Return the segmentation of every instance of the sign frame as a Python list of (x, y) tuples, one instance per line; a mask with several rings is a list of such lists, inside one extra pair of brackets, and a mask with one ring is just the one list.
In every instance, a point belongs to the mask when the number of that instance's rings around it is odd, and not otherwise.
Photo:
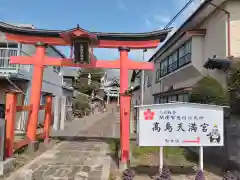
[[(150, 105), (146, 105), (134, 106), (139, 109), (138, 138), (138, 142), (139, 146), (156, 146), (160, 147), (171, 146), (183, 146), (187, 147), (194, 146), (224, 146), (224, 106), (220, 106), (204, 104), (200, 104), (183, 102), (178, 102), (174, 103), (156, 104)], [(208, 129), (212, 128), (212, 131), (218, 132), (221, 138), (217, 142), (217, 139), (212, 140), (211, 138), (211, 133), (209, 129), (205, 132), (200, 132), (200, 130), (196, 130), (195, 132), (189, 131), (183, 133), (171, 131), (172, 132), (151, 132), (150, 125), (148, 124), (158, 122), (158, 124), (170, 122), (182, 122), (183, 120), (173, 120), (157, 119), (159, 115), (160, 111), (162, 112), (176, 108), (176, 112), (179, 116), (184, 111), (188, 110), (188, 111), (192, 108), (191, 112), (188, 112), (190, 115), (194, 113), (192, 112), (199, 113), (204, 113), (203, 118), (201, 122), (195, 122), (199, 127), (200, 123), (205, 124), (209, 126)], [(147, 120), (144, 119), (144, 111), (153, 109), (153, 111), (147, 111), (152, 114), (156, 116)], [(173, 140), (172, 136), (178, 138), (180, 142), (176, 143), (175, 142), (171, 143), (166, 143), (166, 141), (169, 137)], [(208, 120), (212, 115), (221, 120), (216, 120), (213, 122)], [(187, 123), (197, 121), (186, 121), (184, 120), (186, 124)], [(208, 137), (204, 137), (207, 135), (206, 132), (209, 133)], [(183, 138), (186, 138), (185, 141), (183, 144)], [(178, 136), (185, 136), (183, 137), (176, 137)], [(147, 127), (150, 130), (146, 130)], [(169, 135), (172, 133), (174, 135)], [(212, 141), (210, 143), (210, 138)], [(158, 121), (161, 120), (161, 122)]]

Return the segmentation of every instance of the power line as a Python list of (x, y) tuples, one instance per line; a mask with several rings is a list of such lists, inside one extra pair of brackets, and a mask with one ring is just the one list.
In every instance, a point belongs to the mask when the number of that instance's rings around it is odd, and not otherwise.
[(177, 18), (180, 14), (181, 16), (181, 13), (185, 11), (186, 9), (194, 0), (189, 0), (180, 11), (176, 14), (164, 28), (165, 29), (169, 28), (172, 24)]

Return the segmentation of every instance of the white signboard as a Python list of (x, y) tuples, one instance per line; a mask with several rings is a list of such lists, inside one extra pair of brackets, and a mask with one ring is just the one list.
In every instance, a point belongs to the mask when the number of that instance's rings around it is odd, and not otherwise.
[(151, 105), (143, 106), (139, 106), (139, 137), (138, 141), (140, 146), (223, 146), (224, 138), (223, 130), (224, 128), (223, 121), (224, 117), (223, 112), (223, 107), (216, 106), (210, 105), (196, 104), (186, 103), (170, 103), (168, 104)]

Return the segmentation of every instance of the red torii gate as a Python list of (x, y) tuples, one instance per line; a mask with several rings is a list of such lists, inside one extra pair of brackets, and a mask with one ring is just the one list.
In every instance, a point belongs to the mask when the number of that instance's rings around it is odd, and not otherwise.
[[(121, 95), (120, 100), (120, 133), (121, 155), (121, 163), (126, 164), (129, 159), (129, 130), (130, 108), (130, 97), (123, 95), (126, 90), (128, 90), (128, 70), (154, 70), (154, 64), (147, 62), (135, 62), (128, 58), (128, 52), (132, 49), (143, 49), (156, 48), (160, 42), (164, 41), (171, 29), (150, 32), (146, 33), (113, 33), (91, 32), (85, 30), (79, 27), (65, 31), (46, 30), (21, 28), (0, 22), (0, 30), (5, 33), (7, 40), (19, 42), (23, 44), (31, 44), (36, 45), (36, 50), (35, 55), (31, 57), (27, 56), (14, 56), (10, 58), (10, 63), (17, 64), (33, 65), (34, 69), (32, 79), (32, 85), (30, 103), (32, 106), (32, 111), (28, 125), (27, 136), (32, 144), (29, 145), (34, 145), (36, 141), (36, 133), (40, 102), (40, 97), (42, 86), (42, 81), (44, 69), (44, 66), (69, 66), (87, 68), (105, 68), (120, 69), (120, 91)], [(79, 52), (79, 44), (86, 43), (94, 48), (118, 48), (120, 53), (120, 60), (96, 60), (91, 52), (89, 63), (86, 54), (82, 54), (84, 57), (84, 62), (80, 61), (81, 58)], [(79, 63), (74, 63), (72, 58), (60, 58), (48, 57), (45, 52), (47, 45), (56, 46), (73, 46), (75, 53), (75, 60)]]

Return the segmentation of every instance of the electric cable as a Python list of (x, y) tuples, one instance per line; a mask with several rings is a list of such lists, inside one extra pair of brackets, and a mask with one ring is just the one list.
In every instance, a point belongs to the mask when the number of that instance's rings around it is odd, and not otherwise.
[(181, 12), (184, 12), (187, 8), (194, 0), (189, 0), (179, 12), (175, 15), (163, 29), (165, 29), (169, 28), (172, 24), (177, 18), (179, 16), (183, 13)]

